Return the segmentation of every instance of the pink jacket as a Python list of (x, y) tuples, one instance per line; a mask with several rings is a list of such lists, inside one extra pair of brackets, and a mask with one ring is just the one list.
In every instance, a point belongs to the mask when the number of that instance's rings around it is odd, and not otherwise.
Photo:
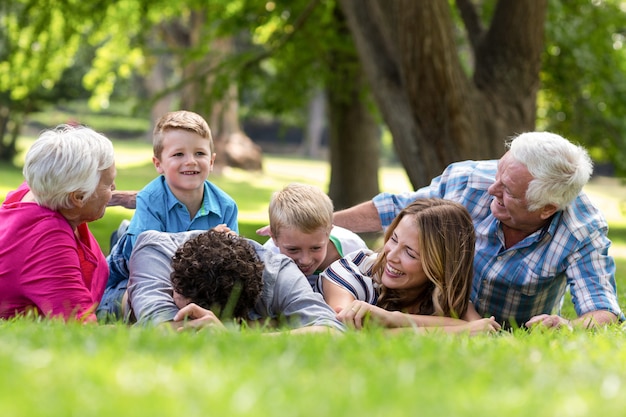
[(30, 190), (24, 182), (18, 189), (10, 193), (0, 208), (0, 318), (8, 318), (34, 310), (40, 315), (52, 317), (61, 317), (67, 320), (71, 319), (95, 321), (95, 307), (102, 297), (108, 277), (108, 267), (104, 256), (96, 240), (85, 223), (77, 228), (82, 239), (77, 238), (67, 220), (59, 213), (30, 202), (21, 202), (22, 197)]

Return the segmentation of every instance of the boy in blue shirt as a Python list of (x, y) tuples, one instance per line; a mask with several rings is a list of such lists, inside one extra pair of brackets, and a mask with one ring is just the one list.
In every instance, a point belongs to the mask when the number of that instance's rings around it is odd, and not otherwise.
[(238, 234), (237, 214), (238, 210), (236, 203), (229, 195), (207, 180), (213, 168), (216, 155), (210, 129), (206, 121), (198, 114), (187, 111), (174, 111), (166, 114), (159, 119), (153, 131), (153, 163), (160, 176), (149, 183), (137, 194), (136, 210), (125, 233), (122, 233), (107, 258), (110, 274), (105, 292), (97, 312), (99, 319), (118, 319), (122, 317), (120, 308), (126, 289), (129, 275), (128, 264), (133, 247), (139, 234), (147, 230), (154, 230), (173, 233), (194, 230), (207, 230), (222, 224)]

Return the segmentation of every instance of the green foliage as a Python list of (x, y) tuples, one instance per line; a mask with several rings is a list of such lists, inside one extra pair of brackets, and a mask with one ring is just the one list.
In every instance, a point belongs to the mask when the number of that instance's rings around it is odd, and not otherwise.
[[(268, 111), (274, 114), (282, 114), (296, 108), (301, 109), (320, 88), (325, 88), (340, 92), (344, 87), (340, 80), (355, 78), (358, 73), (358, 59), (355, 48), (347, 29), (337, 17), (338, 11), (336, 2), (332, 0), (313, 1), (302, 0), (289, 2), (275, 2), (273, 7), (266, 16), (261, 16), (252, 34), (252, 42), (265, 51), (267, 59), (253, 61), (243, 72), (242, 90), (246, 92), (243, 103), (248, 105), (252, 113)], [(346, 55), (353, 58), (337, 60), (337, 55)], [(338, 62), (347, 62), (343, 67), (337, 68)]]
[(626, 103), (623, 98), (626, 94), (626, 14), (622, 1), (616, 0), (597, 1), (585, 0), (566, 1), (557, 0), (548, 2), (548, 22), (546, 26), (546, 46), (543, 60), (542, 85), (538, 102), (538, 124), (544, 129), (557, 132), (590, 148), (597, 160), (613, 162), (620, 173), (626, 173), (626, 143), (623, 139), (626, 135)]
[(21, 1), (4, 2), (0, 13), (3, 23), (3, 32), (0, 38), (3, 44), (0, 50), (2, 54), (0, 65), (0, 92), (10, 92), (10, 99), (16, 101), (24, 100), (33, 90), (38, 89), (41, 85), (51, 88), (71, 62), (74, 55), (78, 49), (79, 41), (77, 34), (72, 33), (71, 23), (64, 19), (63, 11), (58, 7), (53, 6), (58, 2), (51, 1), (44, 5), (39, 2), (25, 0)]

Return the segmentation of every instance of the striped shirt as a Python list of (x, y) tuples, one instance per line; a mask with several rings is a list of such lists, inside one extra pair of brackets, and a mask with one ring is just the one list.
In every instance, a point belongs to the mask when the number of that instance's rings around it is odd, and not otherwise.
[(361, 249), (350, 253), (334, 262), (319, 275), (318, 279), (317, 290), (323, 294), (323, 289), (322, 280), (326, 279), (346, 290), (356, 299), (375, 305), (378, 298), (377, 284), (372, 281), (372, 268), (379, 254), (368, 249)]
[(625, 320), (617, 302), (614, 259), (607, 253), (611, 243), (607, 236), (608, 226), (604, 217), (583, 192), (565, 209), (556, 213), (549, 224), (507, 249), (504, 244), (504, 236), (500, 222), (491, 214), (490, 205), (493, 197), (487, 192), (488, 187), (494, 183), (498, 160), (484, 161), (466, 161), (452, 164), (438, 177), (432, 180), (431, 184), (416, 191), (399, 194), (380, 193), (373, 200), (384, 228), (388, 227), (395, 216), (416, 198), (439, 197), (455, 201), (464, 205), (471, 214), (476, 230), (476, 251), (474, 263), (475, 273), (472, 287), (471, 300), (481, 316), (493, 315), (500, 322), (522, 325), (532, 317), (541, 314), (559, 314), (564, 292), (569, 288), (576, 313), (580, 316), (591, 311), (606, 310)]

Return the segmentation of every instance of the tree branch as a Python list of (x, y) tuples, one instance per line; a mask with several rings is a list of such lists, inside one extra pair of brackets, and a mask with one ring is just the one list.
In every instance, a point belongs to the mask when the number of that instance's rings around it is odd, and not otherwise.
[(472, 46), (473, 51), (476, 52), (484, 33), (484, 29), (481, 21), (471, 0), (456, 0), (456, 4), (465, 26), (468, 37)]
[(303, 27), (312, 14), (315, 7), (319, 4), (320, 0), (311, 0), (304, 10), (295, 21), (293, 25), (293, 30), (281, 36), (271, 47), (244, 63), (243, 68), (251, 66), (271, 56), (278, 50), (288, 43), (291, 38), (296, 34), (301, 27)]

